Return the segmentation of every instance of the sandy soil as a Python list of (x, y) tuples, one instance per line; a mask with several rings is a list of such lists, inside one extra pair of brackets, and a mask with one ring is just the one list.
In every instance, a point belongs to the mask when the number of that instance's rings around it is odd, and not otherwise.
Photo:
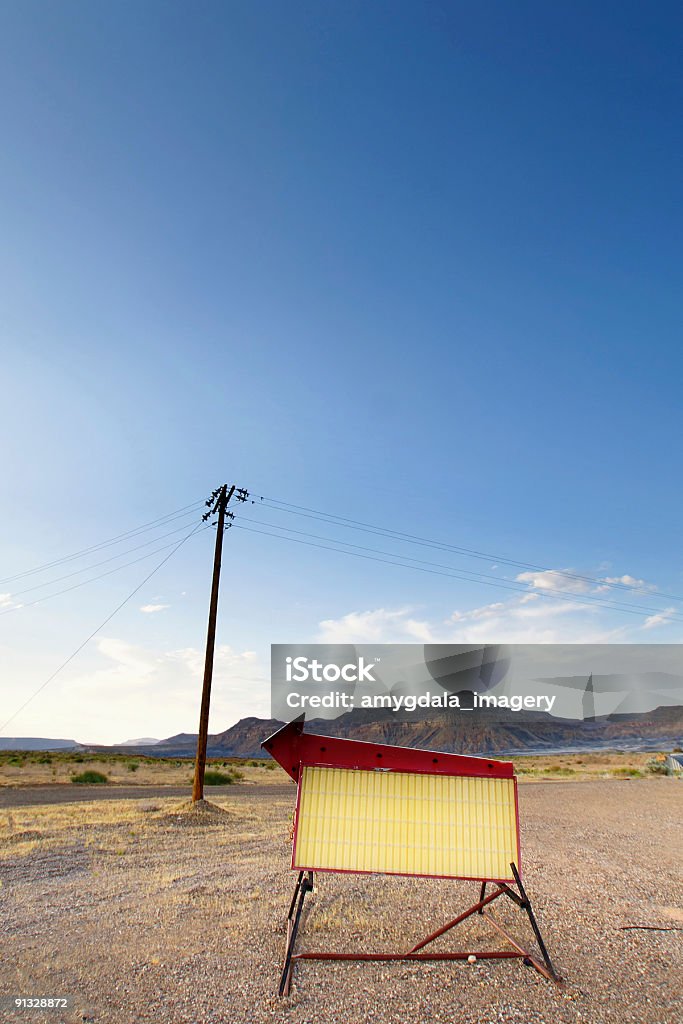
[[(295, 878), (289, 868), (289, 831), (295, 791), (277, 786), (217, 797), (224, 813), (202, 817), (179, 815), (177, 798), (8, 807), (0, 812), (0, 911), (4, 941), (0, 949), (0, 994), (70, 995), (75, 1005), (68, 1012), (10, 1011), (6, 1020), (178, 1024), (260, 1024), (267, 1021), (307, 1024), (442, 1022), (467, 1024), (680, 1024), (683, 1018), (683, 885), (680, 851), (683, 783), (672, 778), (647, 779), (521, 784), (520, 795), (525, 879), (551, 953), (567, 984), (559, 989), (516, 961), (424, 964), (299, 964), (290, 998), (278, 1000), (276, 992), (285, 938), (285, 917)], [(475, 883), (346, 875), (319, 875), (301, 935), (301, 949), (375, 950), (405, 948), (476, 899)], [(494, 933), (477, 917), (439, 940), (435, 949), (491, 948)], [(509, 902), (497, 912), (513, 933), (528, 940), (524, 915)], [(630, 925), (645, 925), (663, 930), (630, 930)]]

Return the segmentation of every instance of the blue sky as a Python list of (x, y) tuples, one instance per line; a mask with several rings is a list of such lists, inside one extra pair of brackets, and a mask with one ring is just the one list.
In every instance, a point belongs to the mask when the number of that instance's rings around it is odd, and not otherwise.
[[(668, 593), (681, 594), (680, 379), (681, 10), (677, 4), (411, 3), (27, 3), (1, 10), (0, 308), (3, 343), (4, 481), (0, 503), (3, 578), (85, 547), (199, 499), (225, 479), (266, 495), (468, 547), (601, 578), (630, 576)], [(266, 656), (268, 643), (322, 639), (511, 638), (522, 628), (516, 595), (235, 531), (227, 539), (219, 640), (223, 653), (211, 728), (223, 728), (245, 713), (267, 714)], [(193, 728), (198, 656), (204, 637), (212, 538), (195, 537), (8, 729), (9, 734), (65, 734), (95, 741)], [(93, 585), (0, 618), (1, 707), (10, 714), (154, 566), (153, 558)], [(681, 624), (535, 599), (534, 639), (679, 640)], [(514, 571), (452, 557), (449, 563), (514, 579)], [(652, 592), (652, 608), (672, 606)]]

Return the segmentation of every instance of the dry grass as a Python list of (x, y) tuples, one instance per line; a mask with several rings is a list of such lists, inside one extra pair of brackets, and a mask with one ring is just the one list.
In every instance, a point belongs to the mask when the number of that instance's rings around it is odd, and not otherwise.
[[(51, 752), (0, 752), (0, 786), (31, 786), (55, 783), (71, 783), (72, 776), (88, 770), (98, 771), (107, 776), (108, 782), (115, 785), (184, 786), (189, 784), (193, 773), (193, 761), (185, 759), (162, 759), (120, 754), (110, 755)], [(281, 783), (286, 776), (282, 769), (269, 760), (244, 760), (232, 758), (228, 759), (208, 759), (207, 769), (240, 774), (244, 777), (239, 781), (262, 784)]]
[(13, 860), (37, 851), (57, 848), (67, 842), (79, 839), (85, 849), (113, 852), (122, 857), (131, 845), (153, 838), (160, 825), (170, 822), (177, 826), (222, 823), (233, 825), (232, 835), (240, 835), (240, 829), (234, 830), (234, 822), (239, 821), (241, 826), (257, 822), (254, 813), (242, 808), (238, 810), (227, 805), (205, 803), (204, 808), (198, 808), (187, 801), (180, 803), (175, 797), (158, 799), (148, 804), (140, 801), (123, 800), (87, 801), (82, 803), (54, 804), (19, 807), (9, 810), (0, 810), (0, 860)]
[[(33, 752), (24, 754), (0, 751), (0, 786), (31, 786), (55, 783), (71, 784), (73, 775), (89, 769), (106, 774), (109, 785), (176, 786), (186, 786), (191, 783), (193, 764), (190, 760), (144, 758), (126, 755), (109, 755)], [(625, 776), (634, 777), (651, 774), (650, 765), (655, 758), (665, 756), (652, 752), (602, 752), (517, 756), (511, 758), (519, 775), (528, 780), (559, 778), (575, 781)], [(232, 759), (209, 759), (207, 769), (237, 774), (243, 784), (282, 784), (288, 777), (280, 767), (271, 761)]]
[(660, 759), (664, 762), (665, 754), (656, 752), (636, 752), (598, 751), (569, 754), (556, 754), (521, 756), (512, 757), (517, 774), (524, 780), (545, 779), (560, 777), (568, 781), (579, 781), (625, 777), (636, 777), (652, 774), (650, 765)]

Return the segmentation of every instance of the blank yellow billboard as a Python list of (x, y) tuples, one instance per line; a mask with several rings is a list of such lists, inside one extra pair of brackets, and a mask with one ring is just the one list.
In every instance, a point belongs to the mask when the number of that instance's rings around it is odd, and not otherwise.
[(520, 864), (515, 779), (407, 773), (403, 772), (344, 769), (306, 766), (302, 768), (292, 866), (299, 869), (309, 869), (500, 880), (513, 880), (509, 863)]

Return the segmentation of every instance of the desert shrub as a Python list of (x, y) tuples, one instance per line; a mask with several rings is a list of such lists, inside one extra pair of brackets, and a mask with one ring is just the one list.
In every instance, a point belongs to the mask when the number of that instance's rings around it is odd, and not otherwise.
[(36, 763), (39, 764), (52, 764), (52, 757), (48, 755), (44, 755), (37, 758)]
[(666, 762), (658, 760), (656, 759), (650, 759), (645, 766), (648, 773), (659, 775), (667, 775), (667, 769)]
[(127, 767), (129, 772), (136, 772), (138, 769), (138, 763), (134, 762), (130, 762)]
[(75, 763), (82, 763), (84, 762), (84, 758), (81, 756), (77, 757), (76, 757), (73, 759)]
[(24, 760), (17, 756), (10, 757), (8, 762), (9, 764), (16, 765), (20, 767), (24, 767)]
[(206, 785), (230, 785), (234, 783), (235, 779), (233, 775), (223, 772), (215, 770), (205, 771), (204, 781)]
[(108, 782), (107, 776), (97, 771), (91, 770), (87, 770), (77, 775), (72, 775), (71, 780), (73, 784), (103, 784)]
[(273, 761), (269, 761), (266, 765), (265, 767), (269, 770), (274, 770), (275, 768), (275, 764)]
[(250, 767), (254, 767), (254, 768), (259, 766), (258, 762), (256, 760), (252, 760), (248, 762), (248, 766)]
[(626, 778), (634, 778), (643, 777), (643, 773), (639, 768), (625, 767), (621, 767), (611, 770), (614, 776)]

